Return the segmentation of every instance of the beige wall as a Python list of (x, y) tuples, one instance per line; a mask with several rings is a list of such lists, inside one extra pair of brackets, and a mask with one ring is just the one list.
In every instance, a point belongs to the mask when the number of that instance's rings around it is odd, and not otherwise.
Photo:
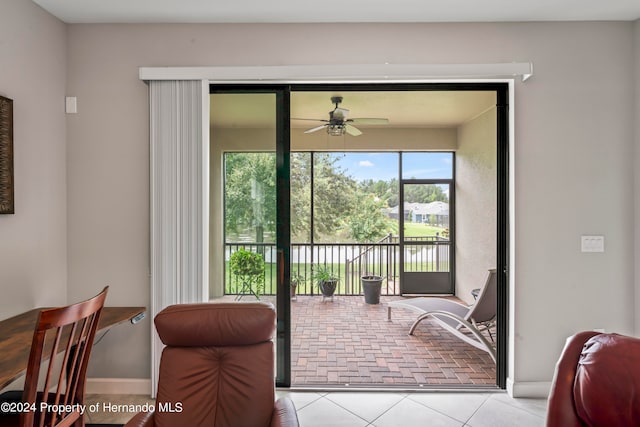
[[(533, 56), (537, 72), (533, 80), (515, 93), (515, 237), (515, 287), (513, 291), (514, 326), (510, 332), (514, 346), (512, 379), (535, 388), (537, 383), (549, 378), (566, 336), (580, 330), (597, 328), (624, 333), (633, 333), (634, 302), (630, 297), (633, 293), (633, 192), (630, 183), (633, 179), (633, 131), (632, 24), (564, 24), (558, 26), (542, 24), (537, 39), (546, 43), (526, 52)], [(606, 240), (606, 253), (580, 253), (580, 236), (584, 234), (603, 234)], [(590, 25), (593, 33), (587, 34)]]
[[(532, 80), (515, 86), (515, 217), (514, 322), (512, 328), (515, 346), (509, 378), (522, 388), (544, 386), (551, 378), (553, 367), (566, 336), (578, 330), (598, 327), (627, 333), (633, 331), (633, 240), (629, 233), (633, 226), (632, 158), (633, 139), (632, 44), (633, 26), (629, 23), (552, 23), (538, 24), (334, 25), (75, 25), (69, 27), (68, 90), (78, 97), (79, 114), (69, 119), (69, 292), (72, 297), (81, 294), (87, 282), (100, 281), (113, 284), (112, 303), (148, 304), (148, 111), (146, 86), (136, 79), (139, 66), (343, 63), (429, 63), (533, 61), (537, 73)], [(129, 335), (135, 343), (121, 342), (124, 337), (113, 337), (101, 356), (103, 368), (96, 375), (121, 376), (148, 376), (148, 348), (139, 344), (146, 342), (149, 332), (138, 328)], [(605, 234), (608, 252), (602, 254), (582, 254), (579, 249), (580, 234)], [(344, 40), (361, 41), (359, 49), (334, 51), (331, 56), (317, 56), (325, 47)]]
[(458, 149), (456, 153), (456, 280), (456, 295), (468, 303), (474, 302), (470, 290), (483, 286), (488, 270), (496, 268), (497, 234), (497, 197), (496, 108), (492, 108), (486, 112), (458, 128)]
[[(29, 1), (19, 0), (3, 0), (0, 6), (0, 95), (14, 99), (14, 153), (15, 215), (0, 215), (0, 318), (4, 318), (35, 307), (64, 304), (67, 300), (67, 264), (66, 139), (64, 106), (66, 67), (66, 26)], [(89, 296), (86, 292), (76, 295)]]
[[(110, 304), (149, 304), (148, 252), (148, 88), (136, 78), (139, 66), (254, 65), (380, 63), (471, 63), (533, 61), (536, 75), (528, 82), (515, 84), (515, 253), (512, 294), (514, 314), (511, 330), (514, 347), (508, 379), (523, 393), (545, 390), (566, 336), (578, 330), (600, 328), (629, 334), (634, 329), (634, 274), (633, 202), (634, 90), (639, 78), (633, 76), (634, 34), (637, 41), (638, 24), (609, 22), (600, 23), (411, 24), (407, 25), (71, 25), (67, 27), (67, 94), (78, 97), (79, 114), (67, 117), (68, 298), (75, 301), (102, 284), (111, 283)], [(33, 100), (22, 113), (20, 159), (18, 192), (25, 217), (0, 218), (3, 287), (11, 291), (11, 311), (34, 305), (37, 298), (59, 301), (65, 276), (64, 235), (64, 124), (57, 119), (56, 99), (64, 94), (64, 27), (45, 15), (40, 16), (27, 1), (2, 2), (2, 39), (17, 40), (0, 46), (12, 55), (2, 55), (1, 64), (12, 69), (11, 85), (19, 89), (16, 99)], [(99, 367), (91, 375), (115, 377), (149, 377), (149, 321), (140, 326), (115, 329), (94, 352)], [(603, 254), (582, 254), (579, 249), (580, 234), (605, 234), (607, 251)], [(332, 51), (330, 55), (317, 55), (331, 45), (343, 45), (346, 39), (359, 48)], [(7, 8), (20, 19), (5, 18)], [(3, 74), (1, 90), (8, 94)], [(21, 67), (13, 69), (17, 57)]]

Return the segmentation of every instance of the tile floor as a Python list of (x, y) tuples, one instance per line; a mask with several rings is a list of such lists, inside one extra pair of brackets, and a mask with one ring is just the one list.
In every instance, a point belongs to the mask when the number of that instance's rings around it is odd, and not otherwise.
[(347, 392), (337, 391), (328, 393), (294, 392), (279, 392), (279, 395), (289, 395), (295, 403), (301, 427), (398, 427), (447, 426), (494, 427), (541, 427), (545, 425), (546, 399), (512, 399), (506, 393), (428, 392), (405, 393), (401, 392)]
[[(476, 392), (405, 392), (383, 391), (359, 392), (338, 391), (322, 392), (277, 390), (277, 396), (289, 396), (295, 404), (301, 427), (421, 427), (427, 425), (431, 426), (506, 427), (541, 427), (545, 425), (546, 399), (513, 399), (503, 392), (482, 393)], [(101, 403), (106, 402), (118, 404), (151, 402), (148, 397), (123, 395), (88, 395), (87, 403)], [(97, 423), (124, 423), (134, 414), (107, 412), (89, 414), (88, 422)]]

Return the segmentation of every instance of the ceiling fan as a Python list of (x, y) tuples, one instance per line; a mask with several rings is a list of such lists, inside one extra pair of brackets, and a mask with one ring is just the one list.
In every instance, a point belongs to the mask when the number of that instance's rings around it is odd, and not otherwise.
[(388, 124), (388, 119), (384, 118), (359, 118), (347, 119), (350, 110), (338, 107), (344, 98), (340, 96), (331, 97), (331, 101), (335, 106), (334, 110), (329, 112), (329, 120), (317, 119), (295, 119), (298, 120), (310, 120), (324, 122), (322, 125), (305, 130), (304, 133), (312, 133), (325, 128), (327, 133), (332, 136), (341, 136), (346, 133), (352, 136), (358, 136), (362, 134), (362, 132), (352, 124)]

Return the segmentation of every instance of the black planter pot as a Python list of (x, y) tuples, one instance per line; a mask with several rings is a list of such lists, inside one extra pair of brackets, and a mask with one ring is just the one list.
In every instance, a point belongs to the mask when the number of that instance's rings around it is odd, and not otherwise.
[(330, 280), (328, 281), (322, 281), (318, 284), (323, 297), (333, 299), (333, 296), (337, 287), (338, 280)]
[(383, 279), (381, 276), (362, 276), (361, 280), (363, 292), (364, 292), (365, 302), (368, 304), (379, 304), (380, 301), (381, 287)]

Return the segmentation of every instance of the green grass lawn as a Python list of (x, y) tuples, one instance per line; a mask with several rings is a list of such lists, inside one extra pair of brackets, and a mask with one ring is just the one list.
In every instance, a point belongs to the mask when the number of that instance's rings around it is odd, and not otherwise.
[[(445, 228), (418, 223), (411, 223), (407, 222), (405, 225), (405, 237), (429, 237), (434, 236), (438, 233), (442, 234)], [(292, 273), (296, 272), (307, 278), (307, 282), (300, 286), (300, 293), (310, 292), (315, 285), (310, 279), (311, 271), (311, 264), (301, 264), (292, 266)], [(269, 263), (265, 263), (265, 284), (263, 292), (267, 294), (273, 294), (275, 290), (276, 277), (277, 273), (275, 264)], [(225, 293), (232, 294), (236, 293), (242, 288), (242, 284), (235, 279), (229, 270), (228, 262), (225, 262)], [(344, 263), (334, 263), (326, 265), (339, 277), (338, 292), (343, 292), (345, 288), (346, 274)], [(424, 261), (418, 265), (406, 264), (405, 271), (437, 271), (436, 266), (430, 261)], [(376, 264), (368, 266), (370, 269), (377, 272), (382, 271), (382, 275), (386, 274), (386, 269), (389, 268), (390, 272), (398, 272), (399, 268), (398, 264), (386, 266), (381, 268)], [(441, 271), (446, 270), (448, 266), (441, 263), (439, 267)], [(358, 284), (351, 283), (351, 289)], [(352, 280), (359, 281), (355, 276)], [(316, 287), (313, 292), (318, 292)]]
[(438, 232), (441, 236), (445, 229), (441, 227), (437, 227), (425, 224), (419, 223), (415, 223), (405, 222), (404, 227), (405, 233), (405, 237), (414, 237), (435, 236)]

